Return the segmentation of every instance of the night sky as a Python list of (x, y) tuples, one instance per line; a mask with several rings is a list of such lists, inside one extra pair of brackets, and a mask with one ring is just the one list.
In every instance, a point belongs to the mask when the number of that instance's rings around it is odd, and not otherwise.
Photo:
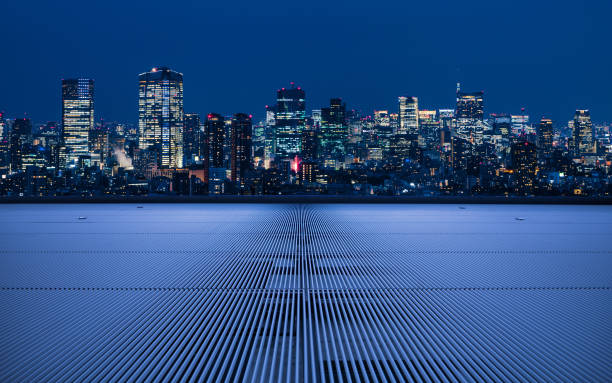
[(26, 113), (36, 121), (60, 119), (60, 79), (85, 76), (96, 80), (96, 119), (137, 122), (137, 75), (156, 66), (168, 66), (184, 74), (185, 112), (251, 113), (262, 119), (265, 105), (274, 103), (275, 90), (293, 81), (307, 91), (307, 110), (324, 106), (331, 97), (342, 97), (350, 107), (369, 113), (374, 109), (396, 109), (397, 95), (418, 95), (421, 108), (453, 107), (456, 81), (461, 81), (464, 90), (485, 90), (485, 113), (498, 112), (518, 113), (525, 106), (533, 121), (544, 115), (562, 124), (572, 117), (575, 108), (590, 108), (594, 121), (612, 121), (612, 30), (609, 24), (612, 13), (612, 2), (606, 0), (586, 1), (360, 1), (181, 1), (34, 1), (4, 1), (0, 10), (0, 68), (4, 76), (0, 88), (0, 109), (15, 118)]

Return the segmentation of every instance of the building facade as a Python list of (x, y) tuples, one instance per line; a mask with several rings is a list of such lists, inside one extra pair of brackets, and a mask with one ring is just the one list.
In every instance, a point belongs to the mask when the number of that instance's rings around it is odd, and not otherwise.
[(225, 131), (225, 119), (221, 114), (211, 113), (207, 115), (206, 126), (206, 131), (208, 135), (208, 149), (210, 161), (210, 167), (217, 168), (224, 168), (224, 157)]
[(201, 160), (201, 145), (200, 143), (201, 139), (200, 118), (200, 114), (185, 114), (184, 118), (183, 139), (183, 145), (184, 165), (188, 166), (196, 162), (196, 160)]
[(78, 78), (80, 79), (66, 79), (62, 80), (62, 110), (63, 142), (65, 153), (65, 163), (66, 167), (78, 165), (80, 159), (90, 154), (89, 135), (94, 126), (94, 81), (90, 79)]
[(593, 127), (589, 110), (576, 110), (573, 122), (574, 122), (572, 142), (573, 140), (573, 153), (575, 157), (578, 157), (585, 154), (589, 154), (594, 152), (594, 146)]
[(230, 179), (237, 187), (241, 188), (245, 186), (246, 175), (252, 167), (252, 119), (250, 115), (238, 113), (233, 116), (231, 123), (231, 174)]
[(292, 86), (292, 88), (283, 88), (277, 91), (277, 102), (275, 110), (275, 156), (277, 159), (288, 158), (301, 153), (301, 145), (302, 133), (305, 127), (306, 122), (305, 107), (305, 92), (299, 87)]
[(332, 157), (341, 158), (345, 153), (345, 148), (348, 135), (348, 127), (346, 121), (346, 106), (340, 98), (334, 98), (330, 100), (330, 106), (327, 108), (321, 108), (320, 144), (322, 153), (325, 157)]
[(405, 134), (418, 135), (419, 131), (418, 116), (419, 116), (418, 99), (417, 97), (405, 97), (403, 96), (398, 98), (399, 106), (399, 127), (398, 134)]
[(139, 75), (139, 148), (145, 150), (154, 150), (158, 152), (158, 165), (163, 168), (183, 168), (183, 126), (184, 122), (183, 99), (183, 75), (168, 68), (160, 67)]

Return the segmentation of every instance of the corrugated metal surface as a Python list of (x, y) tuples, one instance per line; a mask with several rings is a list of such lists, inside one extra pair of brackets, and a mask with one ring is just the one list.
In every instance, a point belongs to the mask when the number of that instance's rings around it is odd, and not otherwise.
[(286, 205), (152, 205), (139, 209), (134, 205), (18, 205), (2, 207), (0, 241), (0, 305), (3, 311), (0, 327), (0, 382), (45, 381), (473, 381), (612, 382), (612, 208), (599, 206), (467, 206), (466, 210), (450, 205)]

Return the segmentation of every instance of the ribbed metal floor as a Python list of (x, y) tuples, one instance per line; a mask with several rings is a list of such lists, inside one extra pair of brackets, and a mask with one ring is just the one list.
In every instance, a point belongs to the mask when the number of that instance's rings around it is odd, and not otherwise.
[(105, 381), (323, 381), (612, 382), (612, 206), (570, 206), (416, 205), (236, 205), (221, 205), (35, 205), (0, 206), (0, 382)]

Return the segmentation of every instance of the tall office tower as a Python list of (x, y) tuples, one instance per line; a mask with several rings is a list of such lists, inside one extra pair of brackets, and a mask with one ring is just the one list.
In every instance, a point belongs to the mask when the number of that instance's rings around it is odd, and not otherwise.
[(266, 169), (270, 167), (270, 163), (273, 159), (276, 152), (276, 142), (275, 127), (276, 123), (275, 114), (275, 107), (266, 105), (266, 115), (264, 133), (265, 137), (264, 142), (264, 166)]
[(540, 163), (544, 163), (551, 158), (553, 149), (553, 124), (550, 119), (542, 118), (538, 127), (537, 132), (537, 140), (538, 158)]
[(455, 172), (463, 171), (467, 171), (468, 165), (468, 159), (471, 153), (471, 144), (466, 140), (460, 137), (456, 136), (452, 136), (450, 140), (452, 145), (450, 145), (451, 151), (450, 161), (452, 167)]
[(383, 148), (388, 151), (389, 147), (390, 141), (394, 133), (391, 124), (391, 120), (390, 115), (387, 110), (374, 110), (374, 126), (376, 138), (374, 140), (378, 142), (371, 142), (373, 137), (367, 137), (372, 145), (370, 146), (374, 148), (373, 154), (378, 155), (376, 148)]
[(184, 165), (187, 166), (192, 165), (196, 160), (200, 160), (200, 147), (201, 149), (200, 141), (201, 137), (200, 124), (200, 114), (185, 114), (184, 117), (183, 140), (183, 145)]
[(91, 162), (92, 166), (96, 163), (100, 169), (103, 168), (105, 162), (110, 149), (109, 142), (109, 132), (107, 128), (103, 125), (99, 125), (90, 130), (89, 137), (89, 149), (91, 158)]
[(398, 98), (399, 106), (399, 129), (397, 134), (408, 134), (417, 135), (419, 134), (418, 115), (418, 97), (402, 97), (404, 96)]
[(439, 108), (438, 113), (440, 124), (442, 129), (447, 129), (445, 130), (451, 131), (454, 129), (455, 125), (454, 123), (455, 119), (455, 110), (453, 109), (440, 109)]
[(511, 129), (513, 134), (516, 135), (528, 134), (530, 129), (529, 120), (529, 115), (525, 114), (523, 108), (522, 114), (518, 115), (511, 115)]
[(223, 152), (224, 164), (223, 168), (230, 169), (231, 167), (232, 141), (232, 117), (230, 116), (225, 118), (224, 122), (225, 124), (224, 147)]
[(433, 110), (419, 110), (419, 129), (420, 133), (419, 138), (421, 141), (419, 142), (420, 146), (425, 147), (429, 150), (433, 150), (439, 145), (440, 129), (440, 123), (437, 117), (437, 111)]
[(317, 130), (311, 127), (303, 131), (302, 138), (302, 159), (309, 161), (313, 161), (318, 158), (319, 146), (319, 139)]
[(321, 118), (320, 139), (322, 155), (327, 158), (330, 157), (340, 158), (345, 154), (345, 150), (348, 133), (348, 128), (346, 122), (346, 106), (340, 98), (334, 98), (330, 100), (330, 107), (321, 109)]
[(183, 166), (183, 126), (184, 122), (183, 101), (183, 75), (168, 68), (160, 67), (139, 75), (139, 148), (158, 151), (158, 166), (165, 168), (179, 168)]
[(225, 121), (223, 116), (215, 113), (211, 113), (207, 115), (206, 125), (206, 131), (208, 135), (208, 149), (210, 160), (210, 167), (215, 168), (224, 168), (224, 154), (225, 132)]
[(79, 162), (79, 158), (89, 155), (89, 135), (90, 131), (94, 126), (94, 80), (80, 78), (78, 79), (66, 79), (62, 80), (62, 110), (63, 140), (65, 151), (66, 166), (76, 166)]
[(576, 157), (580, 156), (584, 154), (594, 153), (594, 145), (593, 128), (589, 110), (576, 110), (573, 122), (573, 135), (572, 139), (573, 155)]
[(533, 193), (536, 176), (537, 160), (536, 146), (526, 140), (521, 140), (511, 145), (511, 154), (514, 173), (515, 190), (518, 194), (525, 195)]
[(495, 135), (500, 135), (504, 138), (509, 138), (512, 131), (512, 124), (511, 126), (512, 121), (511, 116), (507, 114), (491, 114), (492, 124), (493, 130)]
[(296, 88), (292, 83), (292, 88), (289, 89), (283, 88), (277, 91), (277, 102), (275, 110), (275, 155), (277, 159), (284, 158), (289, 158), (301, 152), (301, 139), (306, 120), (305, 111), (305, 92), (299, 87)]
[(252, 168), (252, 116), (241, 113), (236, 113), (231, 120), (231, 173), (230, 177), (231, 181), (237, 184), (237, 186), (244, 187), (247, 172)]
[(14, 119), (12, 130), (10, 136), (10, 172), (16, 172), (22, 169), (23, 159), (25, 155), (29, 150), (28, 147), (30, 146), (32, 138), (32, 125), (30, 120), (26, 118)]
[(264, 121), (261, 121), (253, 125), (253, 166), (258, 167), (262, 165), (265, 158), (265, 131), (266, 125)]
[(483, 100), (484, 93), (483, 91), (467, 93), (458, 91), (457, 94), (457, 103), (455, 116), (457, 120), (475, 120), (482, 121), (484, 117)]

